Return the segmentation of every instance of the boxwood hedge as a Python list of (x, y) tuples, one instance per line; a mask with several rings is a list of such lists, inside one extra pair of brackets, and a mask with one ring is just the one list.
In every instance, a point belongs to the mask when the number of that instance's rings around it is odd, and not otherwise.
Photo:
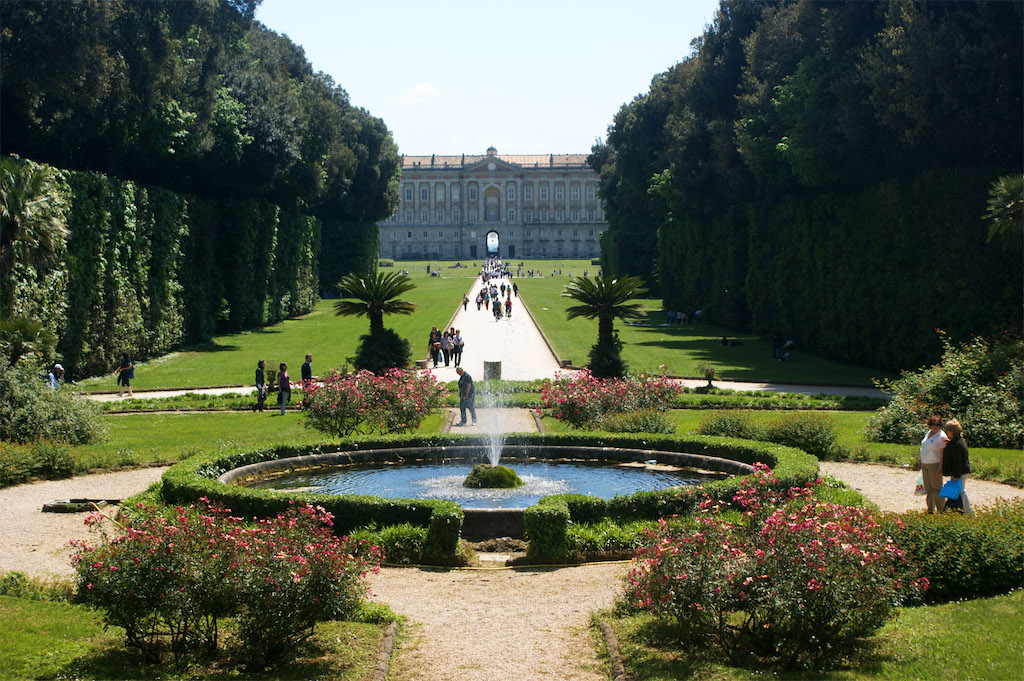
[[(483, 437), (448, 434), (427, 436), (411, 435), (354, 438), (340, 441), (337, 445), (281, 446), (236, 453), (213, 453), (196, 455), (175, 465), (163, 475), (162, 496), (170, 503), (190, 504), (204, 497), (219, 502), (242, 516), (263, 517), (275, 515), (288, 507), (290, 500), (323, 506), (335, 516), (335, 530), (341, 534), (373, 523), (378, 527), (406, 524), (428, 528), (426, 553), (438, 558), (454, 557), (464, 516), (460, 505), (446, 500), (390, 499), (361, 495), (331, 495), (305, 492), (286, 495), (274, 491), (222, 484), (216, 479), (228, 470), (259, 462), (338, 451), (359, 451), (405, 447), (440, 447), (485, 444)], [(761, 462), (773, 468), (781, 485), (800, 485), (817, 477), (817, 459), (801, 451), (772, 444), (719, 437), (622, 434), (583, 432), (547, 435), (515, 434), (505, 437), (506, 446), (533, 445), (610, 447), (686, 453), (717, 457), (749, 464)], [(567, 529), (569, 522), (596, 521), (606, 518), (618, 520), (643, 520), (690, 512), (696, 502), (692, 494), (680, 494), (677, 489), (642, 493), (605, 500), (575, 494), (546, 499), (526, 511), (524, 520), (533, 555), (558, 559), (567, 556)], [(705, 484), (704, 489), (721, 499), (730, 499), (740, 487), (736, 477)]]

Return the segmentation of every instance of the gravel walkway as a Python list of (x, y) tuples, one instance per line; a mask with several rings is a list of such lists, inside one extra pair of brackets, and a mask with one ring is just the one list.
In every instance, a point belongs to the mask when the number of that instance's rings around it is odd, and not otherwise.
[[(898, 512), (926, 510), (924, 498), (913, 494), (917, 472), (906, 469), (878, 464), (868, 464), (829, 462), (821, 462), (820, 470), (846, 483), (860, 492), (883, 511)], [(968, 497), (975, 509), (992, 504), (997, 498), (1012, 499), (1024, 498), (1024, 490), (1009, 485), (969, 478), (966, 485)]]
[(590, 613), (610, 606), (622, 588), (622, 579), (628, 571), (629, 564), (596, 564), (570, 568), (490, 571), (428, 571), (411, 568), (387, 568), (372, 579), (373, 596), (409, 618), (412, 632), (393, 663), (394, 678), (404, 681), (533, 681), (594, 681), (607, 678), (596, 655), (594, 642), (588, 630)]
[[(0, 489), (0, 516), (5, 520), (0, 526), (0, 570), (19, 571), (42, 577), (66, 577), (74, 574), (69, 559), (70, 549), (68, 543), (71, 539), (89, 539), (92, 535), (84, 525), (85, 514), (42, 513), (41, 507), (49, 501), (76, 498), (105, 499), (121, 499), (142, 491), (158, 479), (168, 467), (153, 467), (84, 476), (63, 480), (44, 481)], [(113, 514), (117, 507), (108, 507)]]

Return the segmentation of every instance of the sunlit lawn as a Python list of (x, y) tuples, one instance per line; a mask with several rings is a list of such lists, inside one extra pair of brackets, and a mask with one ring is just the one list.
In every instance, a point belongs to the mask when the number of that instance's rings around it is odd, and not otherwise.
[(227, 666), (222, 659), (181, 668), (164, 665), (144, 665), (139, 656), (125, 649), (122, 629), (115, 627), (105, 631), (100, 615), (84, 606), (0, 596), (0, 677), (5, 681), (17, 681), (31, 679), (158, 679), (173, 681), (199, 678), (210, 679), (306, 679), (361, 680), (369, 677), (375, 661), (375, 652), (382, 635), (382, 627), (378, 625), (344, 622), (325, 622), (318, 625), (313, 639), (302, 645), (295, 660), (263, 672), (238, 672), (237, 663)]
[(648, 616), (637, 616), (613, 620), (630, 678), (640, 681), (680, 681), (686, 679), (734, 680), (747, 679), (877, 679), (908, 680), (932, 678), (955, 679), (1018, 679), (1024, 676), (1024, 592), (1019, 590), (1009, 595), (942, 605), (900, 609), (898, 618), (881, 629), (877, 635), (869, 639), (862, 651), (847, 660), (837, 660), (837, 668), (830, 671), (777, 674), (729, 666), (713, 654), (683, 655), (671, 642), (672, 632)]
[[(104, 442), (76, 447), (74, 451), (81, 469), (174, 462), (198, 452), (252, 449), (280, 445), (300, 445), (337, 442), (336, 438), (303, 426), (301, 412), (290, 411), (283, 418), (277, 411), (269, 410), (262, 413), (232, 412), (166, 414), (132, 414), (110, 415), (101, 417), (109, 435)], [(444, 424), (445, 412), (439, 411), (425, 418), (417, 433), (438, 433)]]
[[(623, 344), (623, 356), (633, 373), (655, 373), (663, 363), (673, 375), (699, 377), (698, 363), (705, 362), (716, 368), (716, 377), (735, 380), (871, 386), (871, 378), (890, 376), (881, 370), (850, 366), (812, 356), (797, 349), (794, 361), (782, 362), (772, 360), (771, 343), (749, 334), (739, 334), (708, 324), (659, 326), (667, 321), (659, 300), (637, 300), (644, 306), (649, 326), (633, 326), (619, 321), (614, 325)], [(587, 364), (589, 351), (597, 338), (597, 321), (580, 318), (566, 321), (565, 310), (575, 302), (561, 295), (566, 278), (543, 278), (520, 284), (520, 294), (560, 357), (580, 366)], [(741, 342), (742, 346), (722, 347), (722, 336)]]

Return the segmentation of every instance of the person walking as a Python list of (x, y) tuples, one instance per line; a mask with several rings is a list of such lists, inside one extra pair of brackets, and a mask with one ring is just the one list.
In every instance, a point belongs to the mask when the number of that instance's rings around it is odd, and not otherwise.
[(252, 407), (253, 411), (264, 411), (264, 406), (267, 395), (267, 387), (265, 375), (265, 362), (262, 358), (258, 362), (255, 374), (255, 384), (257, 392), (257, 403)]
[(452, 352), (452, 340), (449, 332), (445, 331), (442, 336), (441, 343), (441, 351), (443, 356), (445, 368), (449, 366)]
[(512, 289), (515, 296), (516, 297), (518, 297), (518, 294), (519, 288), (517, 283), (513, 283)]
[(505, 304), (505, 311), (506, 317), (510, 320), (511, 316), (512, 304), (511, 299), (506, 299)]
[(311, 367), (312, 354), (305, 354), (305, 361), (301, 367), (301, 377), (303, 394), (302, 407), (304, 410), (308, 405), (308, 394), (313, 382), (313, 377)]
[(287, 364), (283, 362), (279, 366), (279, 370), (277, 375), (278, 389), (278, 400), (280, 405), (281, 415), (285, 415), (287, 405), (290, 399), (290, 385), (291, 387), (290, 377), (287, 371)]
[[(945, 434), (949, 438), (942, 455), (942, 475), (961, 482), (961, 490), (958, 498), (965, 514), (973, 515), (973, 511), (966, 492), (966, 483), (967, 477), (971, 470), (967, 445), (962, 433), (962, 427), (959, 421), (954, 418), (945, 423)], [(944, 510), (947, 503), (946, 497), (940, 499), (940, 510)]]
[(939, 493), (942, 483), (943, 452), (950, 438), (942, 431), (942, 417), (935, 413), (927, 421), (928, 430), (921, 442), (919, 454), (919, 465), (925, 490), (927, 513), (934, 513), (942, 509)]
[(436, 326), (433, 326), (429, 337), (428, 346), (431, 358), (433, 362), (433, 368), (437, 368), (440, 356), (441, 346), (441, 335)]
[(470, 301), (468, 294), (464, 294), (463, 299), (463, 305), (464, 311), (468, 311), (468, 305)]
[(467, 425), (466, 414), (468, 408), (472, 419), (472, 425), (477, 425), (477, 417), (475, 407), (475, 388), (473, 380), (470, 374), (461, 367), (457, 367), (456, 371), (459, 376), (458, 384), (459, 394), (459, 402), (461, 417), (461, 421), (454, 425), (461, 426)]
[(129, 357), (127, 352), (122, 352), (118, 368), (118, 375), (117, 382), (119, 386), (118, 398), (122, 396), (124, 389), (127, 389), (128, 397), (133, 397), (130, 380), (134, 378), (134, 367), (132, 362)]
[(453, 346), (453, 356), (455, 367), (460, 367), (464, 344), (464, 340), (460, 330), (456, 330), (452, 340)]

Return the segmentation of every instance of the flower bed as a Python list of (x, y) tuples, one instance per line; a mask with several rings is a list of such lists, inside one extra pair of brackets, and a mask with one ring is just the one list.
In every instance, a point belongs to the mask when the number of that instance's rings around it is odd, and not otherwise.
[(598, 379), (585, 369), (571, 374), (560, 374), (550, 383), (544, 385), (541, 393), (542, 407), (551, 410), (555, 417), (579, 428), (595, 427), (605, 418), (611, 415), (631, 412), (663, 412), (672, 406), (672, 401), (681, 390), (681, 386), (664, 375), (653, 377), (641, 375), (618, 379)]

